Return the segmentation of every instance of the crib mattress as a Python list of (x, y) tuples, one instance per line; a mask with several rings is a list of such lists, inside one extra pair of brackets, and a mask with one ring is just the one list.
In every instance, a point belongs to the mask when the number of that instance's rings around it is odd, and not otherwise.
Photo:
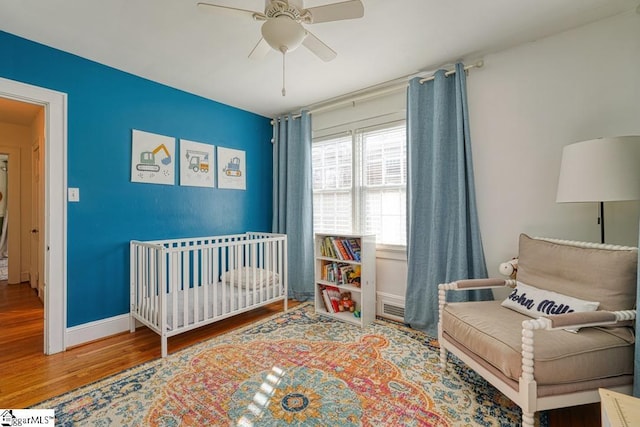
[[(194, 288), (167, 293), (166, 306), (167, 310), (165, 326), (168, 331), (180, 329), (195, 323), (221, 316), (277, 298), (284, 296), (284, 290), (280, 282), (254, 289), (253, 287), (246, 288), (219, 282), (218, 283), (199, 286)], [(193, 318), (197, 312), (197, 319)]]

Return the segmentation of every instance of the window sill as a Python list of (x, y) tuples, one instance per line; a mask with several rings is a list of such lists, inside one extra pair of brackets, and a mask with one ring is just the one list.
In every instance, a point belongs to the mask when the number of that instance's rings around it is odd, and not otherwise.
[(402, 261), (406, 262), (407, 258), (406, 251), (406, 246), (394, 245), (377, 245), (376, 250), (376, 258), (382, 259), (386, 259)]

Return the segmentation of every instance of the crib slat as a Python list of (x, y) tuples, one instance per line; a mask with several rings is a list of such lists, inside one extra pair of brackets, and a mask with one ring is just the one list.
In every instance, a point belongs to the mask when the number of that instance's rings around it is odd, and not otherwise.
[[(274, 242), (276, 247), (277, 257), (276, 262), (274, 266), (274, 269), (278, 269), (282, 272), (282, 267), (283, 255), (282, 251), (283, 247), (280, 243), (282, 242)], [(282, 291), (280, 287), (274, 287), (274, 290), (273, 297), (280, 296)]]
[[(248, 248), (246, 249), (250, 251), (249, 264), (252, 268), (252, 276), (254, 279), (258, 278), (261, 284), (261, 276), (259, 279), (257, 276), (257, 264), (256, 243), (252, 242), (247, 244)], [(256, 300), (257, 286), (257, 281), (258, 280), (253, 280), (252, 287), (253, 288), (249, 289), (249, 282), (247, 282), (247, 289), (245, 306), (248, 307), (250, 304), (250, 297), (254, 303), (258, 301)], [(262, 274), (260, 272), (260, 277)]]
[(192, 258), (193, 266), (192, 274), (193, 280), (193, 306), (191, 310), (193, 314), (193, 323), (197, 323), (200, 321), (199, 306), (200, 308), (199, 299), (199, 295), (201, 283), (201, 273), (199, 259), (200, 249), (194, 249)]
[[(228, 313), (227, 285), (226, 283), (223, 283), (221, 288), (222, 290), (222, 302), (221, 315)], [(224, 247), (226, 248), (221, 248), (221, 271), (223, 268), (227, 271), (229, 271), (228, 264), (229, 263), (228, 256), (229, 247)], [(231, 277), (229, 275), (228, 280), (231, 280)]]
[(178, 309), (178, 302), (179, 280), (180, 274), (179, 253), (175, 252), (171, 252), (171, 266), (170, 270), (171, 274), (171, 280), (169, 284), (170, 288), (170, 292), (172, 295), (172, 324), (171, 326), (174, 331), (177, 327)]
[(157, 281), (157, 272), (156, 268), (157, 252), (156, 250), (150, 248), (147, 249), (148, 259), (147, 269), (148, 273), (146, 291), (150, 302), (149, 307), (149, 317), (145, 317), (155, 325), (158, 325), (158, 309), (160, 294), (157, 289), (158, 286)]
[(182, 252), (182, 258), (181, 262), (182, 276), (181, 286), (180, 291), (181, 289), (183, 297), (182, 318), (182, 325), (185, 326), (189, 325), (188, 318), (189, 312), (188, 308), (190, 283), (189, 278), (189, 262), (190, 252), (188, 249), (184, 248)]
[(202, 261), (201, 259), (203, 278), (203, 302), (202, 300), (203, 308), (203, 320), (206, 321), (209, 317), (209, 289), (211, 282), (211, 262), (210, 258), (212, 249), (210, 248), (204, 248), (201, 252)]

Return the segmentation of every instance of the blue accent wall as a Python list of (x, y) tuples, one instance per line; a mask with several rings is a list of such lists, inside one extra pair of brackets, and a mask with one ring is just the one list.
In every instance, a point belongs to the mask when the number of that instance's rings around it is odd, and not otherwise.
[[(227, 234), (249, 231), (270, 231), (272, 212), (272, 130), (270, 119), (159, 84), (4, 32), (0, 32), (0, 77), (68, 93), (68, 186), (80, 188), (80, 203), (68, 203), (67, 232), (67, 322), (69, 327), (126, 313), (129, 309), (129, 241)], [(132, 129), (175, 137), (177, 154), (180, 138), (246, 151), (247, 191), (179, 186), (179, 170), (176, 165), (176, 186), (131, 183)]]

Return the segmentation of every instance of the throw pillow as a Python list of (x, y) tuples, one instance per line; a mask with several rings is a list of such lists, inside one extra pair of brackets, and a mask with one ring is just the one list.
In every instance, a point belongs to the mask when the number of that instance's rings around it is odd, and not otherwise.
[[(599, 306), (599, 302), (587, 301), (565, 295), (551, 291), (539, 289), (518, 281), (516, 287), (512, 292), (501, 304), (503, 306), (533, 318), (538, 318), (544, 316), (569, 313), (574, 312), (583, 312), (596, 311)], [(566, 329), (571, 332), (577, 332), (577, 329)]]

